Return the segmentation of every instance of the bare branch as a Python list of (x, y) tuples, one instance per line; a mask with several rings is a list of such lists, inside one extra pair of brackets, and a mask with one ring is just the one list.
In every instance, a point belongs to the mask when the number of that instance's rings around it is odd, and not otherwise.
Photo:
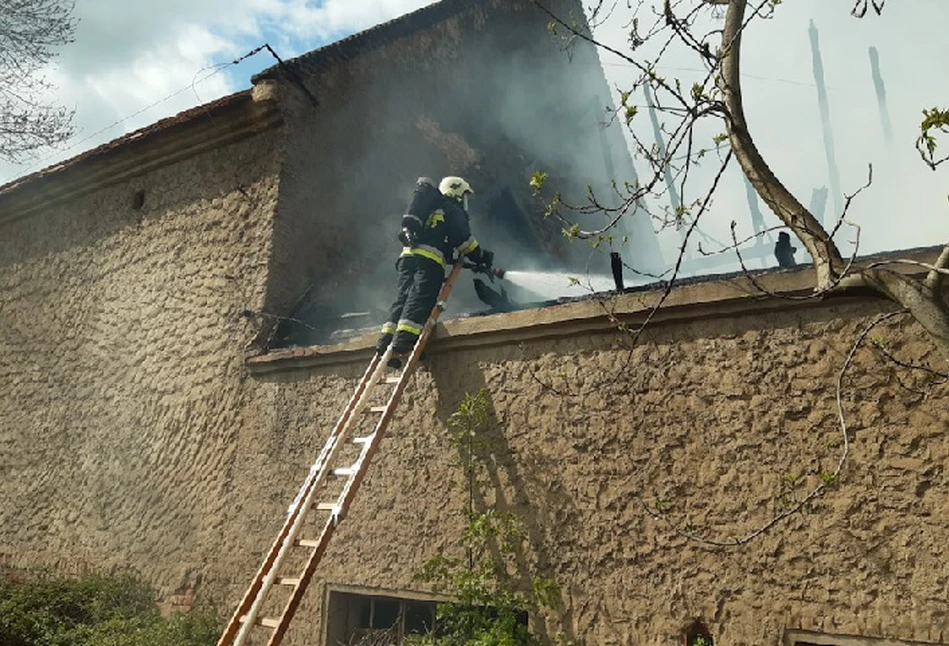
[[(838, 375), (836, 390), (836, 402), (843, 446), (835, 468), (833, 472), (819, 474), (819, 484), (803, 498), (791, 507), (782, 511), (758, 528), (742, 537), (727, 541), (709, 539), (698, 535), (692, 531), (684, 530), (678, 527), (673, 528), (674, 533), (686, 539), (714, 547), (730, 548), (743, 546), (770, 530), (786, 518), (800, 511), (813, 500), (838, 483), (850, 451), (849, 432), (843, 405), (843, 383), (858, 350), (873, 329), (887, 320), (906, 313), (904, 312), (895, 312), (878, 316), (866, 327), (853, 344), (845, 362)], [(655, 519), (668, 522), (667, 518), (655, 513), (641, 501), (643, 508)]]
[(872, 6), (877, 15), (881, 15), (886, 0), (856, 0), (850, 14), (857, 18), (863, 18), (866, 14), (870, 5), (872, 4)]
[(931, 377), (935, 380), (935, 384), (940, 385), (945, 383), (949, 383), (949, 373), (944, 373), (934, 370), (928, 366), (924, 366), (904, 361), (899, 359), (882, 344), (877, 342), (873, 341), (874, 348), (889, 361), (902, 368), (912, 371), (921, 372)]
[(896, 265), (906, 265), (915, 266), (930, 270), (930, 275), (936, 275), (942, 277), (949, 275), (949, 268), (946, 267), (908, 259), (889, 259), (880, 261), (867, 265), (866, 269), (872, 269), (880, 267)]
[(40, 74), (56, 55), (56, 49), (72, 41), (76, 23), (73, 14), (74, 5), (72, 0), (1, 0), (0, 5), (0, 89), (0, 155), (0, 159), (16, 162), (32, 151), (62, 142), (74, 134), (72, 109), (43, 105), (42, 94), (52, 86)]
[[(883, 261), (876, 267), (870, 267), (858, 273), (844, 277), (834, 291), (840, 294), (854, 293), (883, 296), (906, 308), (928, 333), (944, 355), (949, 355), (949, 317), (940, 300), (935, 299), (933, 294), (924, 283), (903, 274), (883, 268), (889, 262)], [(934, 266), (907, 260), (907, 264), (916, 265), (921, 264), (932, 271)]]

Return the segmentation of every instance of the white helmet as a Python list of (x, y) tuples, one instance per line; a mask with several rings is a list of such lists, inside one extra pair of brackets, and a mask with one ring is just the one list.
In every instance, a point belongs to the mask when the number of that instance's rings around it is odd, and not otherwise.
[(461, 177), (451, 176), (443, 178), (439, 185), (439, 191), (444, 195), (462, 202), (466, 195), (475, 193), (469, 183)]
[(444, 195), (461, 203), (465, 211), (468, 212), (468, 196), (475, 194), (469, 183), (461, 177), (453, 176), (443, 177), (439, 185), (439, 191)]

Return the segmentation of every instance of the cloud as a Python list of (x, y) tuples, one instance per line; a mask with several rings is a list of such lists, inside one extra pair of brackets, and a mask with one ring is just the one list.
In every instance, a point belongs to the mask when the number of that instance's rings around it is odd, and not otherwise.
[(283, 2), (273, 2), (268, 17), (279, 19), (288, 31), (297, 38), (326, 40), (344, 34), (349, 34), (392, 19), (434, 3), (430, 0), (326, 0), (318, 6), (304, 0), (290, 0)]
[(124, 0), (88, 0), (75, 5), (79, 21), (75, 42), (65, 47), (48, 75), (56, 90), (45, 99), (76, 109), (77, 136), (59, 149), (42, 152), (37, 158), (19, 166), (0, 165), (0, 184), (55, 163), (158, 120), (248, 86), (251, 75), (275, 62), (262, 52), (247, 64), (222, 71), (220, 67), (264, 42), (271, 42), (282, 57), (291, 57), (432, 3), (425, 0), (327, 0), (321, 4), (299, 0), (164, 0), (160, 2), (128, 2)]

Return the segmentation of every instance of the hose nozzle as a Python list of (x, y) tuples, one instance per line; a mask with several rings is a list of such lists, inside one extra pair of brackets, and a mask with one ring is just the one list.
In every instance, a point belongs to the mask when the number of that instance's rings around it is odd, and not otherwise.
[(491, 266), (486, 266), (482, 264), (476, 264), (466, 261), (462, 264), (466, 268), (476, 273), (484, 273), (493, 282), (494, 278), (503, 279), (506, 272), (504, 269)]

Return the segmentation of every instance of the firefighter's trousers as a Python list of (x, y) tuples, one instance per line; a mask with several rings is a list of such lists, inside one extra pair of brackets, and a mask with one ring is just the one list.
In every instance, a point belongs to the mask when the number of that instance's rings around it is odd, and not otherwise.
[(405, 353), (411, 351), (417, 341), (432, 310), (436, 303), (438, 294), (445, 279), (444, 268), (438, 263), (427, 258), (413, 255), (400, 257), (396, 264), (398, 272), (398, 294), (392, 306), (377, 347), (381, 353), (391, 341), (394, 353)]

